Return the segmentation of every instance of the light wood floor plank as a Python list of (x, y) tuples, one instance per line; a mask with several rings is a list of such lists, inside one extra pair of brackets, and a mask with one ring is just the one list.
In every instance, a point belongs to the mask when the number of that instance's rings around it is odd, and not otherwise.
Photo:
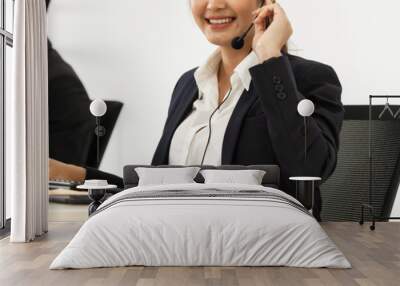
[(102, 285), (170, 286), (190, 285), (195, 286), (214, 286), (218, 285), (237, 286), (295, 285), (314, 286), (324, 285), (369, 286), (398, 286), (400, 269), (400, 222), (378, 223), (375, 232), (370, 231), (367, 225), (361, 226), (356, 223), (349, 222), (333, 223), (322, 223), (323, 227), (330, 237), (345, 254), (352, 264), (353, 269), (317, 269), (282, 267), (145, 267), (141, 266), (76, 270), (67, 270), (51, 271), (47, 268), (55, 257), (66, 245), (82, 225), (84, 218), (80, 221), (68, 222), (51, 221), (49, 233), (29, 244), (16, 243), (11, 245), (6, 238), (0, 241), (0, 286), (35, 285), (79, 286)]

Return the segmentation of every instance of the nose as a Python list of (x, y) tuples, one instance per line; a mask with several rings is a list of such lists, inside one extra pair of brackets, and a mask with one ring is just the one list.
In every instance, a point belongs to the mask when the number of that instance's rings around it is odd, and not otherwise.
[(217, 9), (221, 9), (226, 8), (226, 0), (209, 0), (207, 5), (207, 9), (213, 10)]

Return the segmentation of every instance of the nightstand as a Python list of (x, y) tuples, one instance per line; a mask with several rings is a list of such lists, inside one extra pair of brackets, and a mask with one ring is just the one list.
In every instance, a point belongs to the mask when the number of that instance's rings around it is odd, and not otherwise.
[(87, 189), (88, 191), (88, 195), (92, 202), (89, 206), (88, 208), (88, 212), (89, 216), (94, 212), (95, 212), (100, 205), (102, 200), (105, 196), (108, 190), (114, 189), (118, 189), (116, 185), (109, 185), (106, 180), (85, 180), (85, 181), (84, 185), (80, 185), (76, 187), (79, 189)]
[(294, 181), (296, 185), (296, 199), (299, 201), (312, 213), (314, 207), (314, 203), (315, 199), (314, 194), (315, 186), (316, 182), (320, 181), (321, 179), (322, 178), (318, 177), (298, 176), (296, 177), (290, 177), (289, 180)]

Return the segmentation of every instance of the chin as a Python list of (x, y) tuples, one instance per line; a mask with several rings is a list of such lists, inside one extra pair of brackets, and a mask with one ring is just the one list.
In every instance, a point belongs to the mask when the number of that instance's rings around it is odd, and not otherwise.
[(235, 37), (239, 36), (241, 32), (240, 33), (241, 29), (237, 29), (236, 27), (232, 27), (235, 29), (230, 29), (226, 31), (219, 31), (221, 32), (211, 30), (206, 28), (202, 29), (204, 35), (209, 42), (215, 45), (220, 46), (230, 46), (232, 41)]
[(222, 37), (212, 36), (206, 36), (207, 40), (212, 44), (223, 47), (224, 46), (230, 46), (232, 39), (236, 36), (226, 36)]

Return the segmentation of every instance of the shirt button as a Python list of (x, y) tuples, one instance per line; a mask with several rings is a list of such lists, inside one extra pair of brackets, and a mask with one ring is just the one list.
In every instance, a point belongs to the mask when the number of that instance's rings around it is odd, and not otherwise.
[(280, 92), (282, 92), (284, 89), (283, 85), (280, 84), (276, 84), (278, 85), (275, 85), (275, 91)]
[(281, 83), (281, 78), (278, 76), (273, 76), (272, 80), (273, 78), (273, 83), (277, 84)]
[(287, 95), (286, 93), (282, 92), (278, 92), (276, 95), (278, 99), (282, 100), (286, 99)]

